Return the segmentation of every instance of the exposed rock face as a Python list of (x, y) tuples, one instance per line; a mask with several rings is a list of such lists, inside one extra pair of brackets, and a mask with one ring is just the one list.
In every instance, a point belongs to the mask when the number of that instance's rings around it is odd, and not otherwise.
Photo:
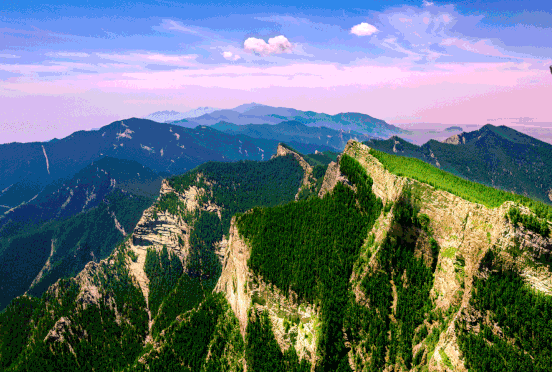
[[(453, 303), (461, 306), (441, 335), (433, 355), (427, 355), (429, 370), (444, 370), (448, 369), (441, 361), (440, 349), (444, 350), (457, 371), (466, 371), (455, 336), (454, 322), (463, 312), (470, 313), (469, 301), (474, 277), (484, 275), (480, 269), (481, 260), (489, 249), (498, 252), (503, 259), (522, 271), (522, 275), (530, 285), (537, 290), (550, 293), (552, 286), (552, 275), (548, 269), (541, 267), (533, 268), (525, 264), (527, 259), (537, 258), (552, 249), (552, 240), (512, 225), (504, 216), (514, 203), (508, 202), (497, 208), (491, 209), (479, 204), (470, 202), (447, 192), (439, 190), (415, 180), (397, 176), (387, 171), (378, 160), (369, 154), (369, 147), (350, 140), (344, 152), (356, 158), (366, 169), (373, 180), (373, 191), (384, 203), (397, 201), (403, 195), (407, 188), (411, 191), (413, 201), (420, 212), (428, 215), (430, 219), (430, 227), (440, 248), (433, 288), (431, 294), (437, 308), (447, 310)], [(384, 240), (390, 222), (389, 218), (382, 214), (374, 226), (372, 233), (376, 236), (376, 246)], [(454, 263), (459, 255), (465, 259), (465, 273), (462, 279), (456, 274)], [(513, 260), (507, 250), (514, 246), (527, 253), (521, 258)], [(361, 289), (354, 289), (358, 303), (363, 303)], [(523, 213), (531, 213), (527, 208), (518, 206)]]
[(94, 284), (93, 278), (100, 274), (101, 266), (97, 263), (91, 261), (85, 266), (84, 270), (79, 273), (76, 278), (77, 281), (80, 285), (80, 290), (79, 294), (76, 299), (77, 303), (83, 304), (82, 305), (85, 310), (89, 305), (97, 305), (102, 297), (100, 293), (99, 288)]
[(304, 174), (301, 186), (295, 197), (295, 200), (298, 200), (300, 191), (302, 189), (310, 186), (311, 178), (312, 173), (313, 169), (300, 155), (293, 151), (279, 144), (277, 150), (276, 156), (282, 156), (291, 155), (297, 160), (304, 171)]
[[(193, 227), (185, 221), (182, 215), (174, 215), (166, 211), (159, 211), (156, 202), (150, 207), (144, 212), (134, 230), (129, 248), (136, 254), (137, 260), (128, 262), (130, 270), (140, 286), (147, 301), (149, 290), (149, 280), (144, 271), (144, 266), (148, 247), (160, 251), (164, 247), (179, 257), (185, 267), (189, 253), (189, 238)], [(174, 193), (183, 204), (187, 212), (191, 213), (198, 209), (214, 212), (221, 216), (221, 208), (209, 202), (201, 206), (198, 201), (201, 196), (205, 194), (205, 190), (192, 186), (182, 193), (177, 193), (165, 179), (162, 183), (159, 199), (165, 194)], [(218, 251), (224, 242), (220, 242)]]
[(223, 270), (215, 288), (216, 292), (224, 292), (234, 313), (238, 319), (240, 324), (240, 331), (244, 336), (248, 320), (247, 313), (251, 303), (251, 293), (247, 291), (247, 285), (252, 279), (252, 275), (250, 272), (247, 262), (250, 256), (250, 249), (239, 235), (234, 217), (231, 223), (229, 240), (223, 264)]
[[(189, 248), (187, 239), (184, 240), (186, 244), (181, 248), (178, 237), (187, 237), (190, 232), (190, 226), (183, 220), (181, 216), (175, 216), (165, 211), (157, 211), (157, 203), (152, 206), (145, 211), (135, 228), (132, 239), (133, 246), (142, 248), (149, 247), (161, 248), (165, 246), (179, 253), (182, 258), (186, 257)], [(198, 191), (194, 186), (183, 195), (178, 194), (171, 188), (166, 180), (164, 180), (161, 188), (160, 197), (165, 194), (171, 193), (175, 193), (186, 206), (189, 211), (197, 208), (196, 194), (198, 196)], [(158, 218), (154, 218), (156, 214)]]
[(341, 156), (339, 156), (336, 162), (332, 162), (329, 164), (323, 179), (322, 185), (318, 194), (318, 197), (322, 198), (325, 194), (331, 191), (335, 187), (337, 183), (342, 183), (351, 187), (353, 187), (349, 180), (342, 174), (340, 170), (339, 163)]
[[(267, 311), (272, 324), (275, 337), (281, 349), (286, 350), (290, 347), (294, 346), (300, 359), (305, 358), (311, 362), (313, 366), (316, 358), (316, 347), (317, 343), (315, 327), (319, 319), (316, 309), (311, 305), (305, 303), (299, 304), (293, 296), (289, 297), (284, 295), (279, 289), (273, 286), (269, 286), (259, 277), (254, 277), (248, 266), (247, 262), (250, 256), (250, 246), (240, 237), (234, 217), (231, 224), (230, 234), (225, 255), (222, 274), (216, 286), (215, 291), (224, 293), (234, 313), (239, 321), (241, 334), (245, 337), (245, 332), (248, 322), (248, 312), (251, 307), (259, 311)], [(292, 324), (286, 331), (284, 319), (289, 322), (295, 319), (301, 319), (302, 327)]]
[(64, 334), (68, 331), (70, 324), (71, 326), (71, 322), (68, 318), (64, 317), (61, 317), (55, 324), (53, 328), (49, 331), (44, 341), (46, 342), (50, 341), (54, 341), (63, 342), (64, 340)]
[(449, 144), (457, 145), (466, 143), (466, 139), (463, 132), (462, 134), (457, 134), (450, 137), (444, 140), (443, 142)]

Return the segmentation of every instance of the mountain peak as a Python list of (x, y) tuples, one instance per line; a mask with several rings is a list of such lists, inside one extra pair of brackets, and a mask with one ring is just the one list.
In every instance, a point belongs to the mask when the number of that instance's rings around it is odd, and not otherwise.
[(197, 117), (217, 111), (219, 109), (215, 108), (206, 106), (204, 107), (200, 107), (184, 112), (180, 112), (172, 110), (158, 111), (144, 117), (144, 119), (147, 119), (163, 123), (167, 122), (171, 122), (181, 120), (188, 118), (192, 118)]
[(250, 102), (252, 103), (244, 104), (240, 105), (230, 110), (238, 112), (243, 114), (252, 109), (258, 107), (269, 107), (269, 106), (261, 104), (259, 104), (254, 102)]

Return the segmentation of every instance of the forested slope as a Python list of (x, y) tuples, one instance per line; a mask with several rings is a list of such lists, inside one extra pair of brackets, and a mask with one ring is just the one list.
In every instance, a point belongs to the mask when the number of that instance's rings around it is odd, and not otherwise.
[[(281, 155), (266, 162), (207, 163), (186, 174), (164, 181), (159, 199), (145, 211), (132, 235), (101, 263), (90, 263), (76, 278), (57, 281), (41, 298), (19, 297), (0, 315), (0, 364), (5, 370), (224, 371), (424, 371), (549, 370), (552, 278), (550, 260), (552, 241), (545, 230), (532, 227), (548, 226), (547, 213), (541, 213), (540, 205), (519, 197), (500, 199), (502, 194), (420, 165), (417, 180), (403, 171), (416, 165), (397, 157), (384, 158), (365, 145), (351, 141), (334, 164), (318, 164), (283, 146)], [(306, 176), (318, 165), (325, 169), (323, 187), (301, 200), (294, 200)], [(478, 190), (475, 197), (469, 193), (470, 187)]]
[(487, 124), (479, 130), (456, 135), (442, 142), (431, 140), (421, 146), (413, 145), (398, 137), (393, 137), (387, 140), (370, 140), (365, 143), (375, 149), (390, 154), (417, 158), (468, 180), (473, 181), (535, 199), (551, 204), (552, 176), (549, 170), (552, 166), (552, 145), (538, 140), (508, 127)]

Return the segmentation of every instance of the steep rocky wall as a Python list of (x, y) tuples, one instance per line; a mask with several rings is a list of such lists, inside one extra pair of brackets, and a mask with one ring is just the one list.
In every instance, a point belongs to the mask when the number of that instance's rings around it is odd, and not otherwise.
[(247, 262), (250, 256), (250, 250), (246, 243), (240, 238), (234, 217), (231, 222), (230, 232), (226, 252), (224, 253), (223, 270), (215, 288), (216, 292), (224, 292), (229, 303), (240, 324), (240, 331), (244, 336), (248, 317), (247, 313), (251, 303), (251, 292), (247, 292), (247, 286), (252, 278)]
[[(313, 366), (316, 358), (317, 335), (315, 330), (319, 321), (318, 313), (313, 306), (305, 303), (299, 304), (292, 296), (286, 296), (278, 288), (266, 284), (262, 278), (254, 276), (249, 268), (247, 263), (250, 256), (250, 247), (240, 236), (234, 217), (231, 223), (230, 233), (226, 250), (224, 256), (223, 271), (216, 286), (215, 291), (224, 293), (230, 305), (240, 324), (240, 331), (244, 337), (248, 321), (248, 311), (252, 308), (258, 311), (267, 311), (272, 324), (274, 335), (281, 349), (285, 350), (292, 346), (296, 349), (299, 358), (309, 360)], [(292, 324), (286, 328), (284, 322)]]
[[(181, 216), (176, 216), (171, 214), (166, 211), (158, 211), (157, 203), (155, 203), (145, 211), (135, 228), (133, 233), (132, 242), (134, 247), (151, 247), (160, 248), (165, 246), (179, 253), (182, 258), (186, 257), (189, 247), (187, 239), (184, 240), (186, 244), (184, 246), (180, 246), (178, 237), (185, 237), (189, 235), (191, 227), (185, 222)], [(160, 196), (170, 193), (175, 193), (184, 204), (189, 212), (198, 207), (196, 197), (200, 192), (197, 188), (193, 187), (188, 190), (182, 195), (178, 194), (171, 188), (166, 180), (163, 180)], [(156, 219), (154, 215), (158, 215)]]
[(313, 170), (312, 166), (305, 161), (300, 155), (293, 151), (279, 144), (277, 148), (277, 152), (275, 156), (281, 156), (292, 155), (298, 162), (303, 169), (304, 170), (304, 174), (300, 188), (295, 197), (295, 200), (298, 200), (300, 191), (301, 189), (309, 187), (311, 184), (311, 177)]
[[(464, 313), (470, 314), (469, 302), (474, 277), (486, 275), (480, 269), (481, 260), (489, 249), (499, 253), (505, 260), (522, 271), (522, 275), (531, 286), (540, 291), (550, 293), (552, 286), (552, 275), (547, 268), (537, 263), (533, 265), (526, 265), (527, 260), (532, 260), (552, 247), (552, 241), (522, 228), (513, 226), (504, 216), (514, 203), (508, 202), (497, 208), (491, 209), (479, 204), (470, 202), (447, 192), (439, 190), (415, 180), (397, 176), (388, 172), (378, 160), (369, 154), (369, 147), (350, 140), (343, 152), (359, 160), (373, 180), (373, 192), (385, 202), (395, 202), (404, 195), (407, 188), (411, 193), (411, 203), (430, 218), (430, 229), (440, 248), (431, 295), (437, 309), (448, 310), (452, 305), (460, 306), (441, 335), (433, 354), (427, 357), (429, 370), (448, 370), (447, 366), (443, 363), (440, 350), (446, 353), (455, 369), (459, 371), (465, 370), (455, 335), (454, 321)], [(390, 221), (389, 216), (382, 214), (374, 226), (372, 233), (376, 236), (376, 246), (384, 240)], [(464, 275), (460, 276), (455, 271), (455, 261), (460, 256), (465, 259)], [(525, 254), (514, 260), (508, 252), (514, 246), (519, 247)], [(362, 291), (357, 287), (355, 292), (358, 303), (362, 303)], [(517, 206), (525, 213), (532, 213), (526, 208)], [(352, 277), (356, 283), (361, 278)], [(480, 314), (471, 314), (476, 318)]]

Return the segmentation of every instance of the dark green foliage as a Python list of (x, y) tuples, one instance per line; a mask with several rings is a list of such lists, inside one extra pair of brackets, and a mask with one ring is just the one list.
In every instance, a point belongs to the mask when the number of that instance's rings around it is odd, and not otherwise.
[(545, 220), (541, 220), (534, 215), (522, 214), (521, 213), (518, 208), (511, 207), (506, 215), (506, 216), (513, 225), (518, 226), (518, 223), (522, 225), (526, 228), (544, 237), (548, 237), (550, 234), (550, 230), (548, 224)]
[(187, 311), (192, 309), (198, 305), (212, 289), (211, 287), (205, 288), (201, 278), (194, 278), (185, 273), (180, 278), (175, 287), (164, 299), (154, 320), (152, 328), (152, 333), (154, 337), (158, 336), (161, 331), (166, 328), (175, 320), (177, 316)]
[(216, 213), (202, 211), (194, 225), (194, 229), (190, 235), (190, 262), (188, 266), (188, 271), (192, 277), (199, 277), (205, 280), (211, 279), (213, 281), (217, 281), (222, 269), (218, 258), (215, 253), (215, 243), (221, 240), (223, 236), (223, 229), (221, 221)]
[[(234, 163), (223, 163), (211, 162), (203, 164), (194, 170), (181, 176), (170, 178), (168, 183), (178, 192), (182, 192), (192, 185), (211, 190), (213, 195), (206, 196), (215, 204), (223, 209), (221, 219), (223, 233), (228, 233), (231, 217), (238, 213), (242, 213), (256, 206), (272, 206), (293, 200), (301, 183), (303, 171), (297, 161), (291, 156), (277, 157), (266, 162), (243, 161)], [(200, 173), (204, 176), (199, 182), (195, 181)], [(204, 181), (212, 182), (212, 186), (208, 186)]]
[(417, 158), (434, 165), (439, 164), (439, 168), (471, 181), (513, 192), (550, 204), (548, 194), (552, 178), (549, 170), (552, 166), (552, 147), (549, 143), (543, 142), (505, 126), (498, 127), (487, 124), (479, 130), (462, 134), (458, 145), (431, 140), (421, 146), (416, 146), (396, 137), (384, 141), (374, 140), (367, 142), (368, 146), (394, 155), (393, 148), (399, 155)]
[(552, 220), (552, 207), (541, 202), (525, 197), (470, 181), (441, 170), (418, 159), (390, 155), (370, 148), (370, 154), (377, 158), (389, 172), (401, 176), (409, 177), (428, 184), (434, 187), (451, 193), (469, 201), (482, 204), (490, 208), (498, 207), (507, 201), (512, 201), (526, 206), (530, 209), (539, 217)]
[(303, 187), (300, 191), (298, 196), (298, 200), (305, 200), (312, 196), (317, 196), (321, 188), (327, 168), (327, 165), (321, 166), (323, 165), (315, 165), (313, 169), (312, 173), (309, 179), (310, 185), (307, 187)]
[(173, 254), (169, 254), (166, 247), (163, 247), (162, 251), (158, 252), (153, 249), (148, 249), (144, 266), (144, 270), (149, 280), (149, 295), (148, 302), (152, 317), (155, 315), (164, 298), (175, 286), (183, 272), (182, 265), (179, 258)]
[(228, 357), (226, 349), (231, 349), (232, 357), (238, 360), (242, 358), (244, 350), (243, 341), (239, 332), (239, 326), (237, 320), (233, 315), (222, 293), (217, 293), (208, 296), (198, 307), (185, 314), (182, 319), (173, 323), (159, 339), (161, 347), (153, 350), (143, 357), (145, 363), (139, 362), (128, 370), (136, 371), (147, 370), (151, 372), (160, 371), (181, 371), (192, 372), (204, 370), (211, 371), (222, 371), (239, 370), (235, 365), (235, 361)]
[[(549, 349), (552, 344), (552, 300), (549, 296), (538, 293), (526, 286), (520, 276), (516, 273), (500, 269), (491, 273), (487, 280), (474, 278), (474, 284), (473, 295), (469, 303), (484, 315), (490, 310), (490, 324), (497, 324), (502, 329), (503, 337), (495, 335), (487, 323), (482, 324), (481, 330), (478, 334), (467, 330), (464, 324), (458, 323), (458, 341), (467, 367), (472, 371), (550, 371), (552, 367), (552, 356)], [(514, 339), (514, 343), (507, 341)]]
[[(185, 207), (183, 203), (179, 200), (177, 195), (172, 192), (163, 194), (162, 194), (157, 203), (157, 209), (161, 211), (167, 211), (173, 215), (177, 215), (181, 214), (181, 211), (184, 211)], [(157, 219), (157, 216), (154, 216), (154, 219)]]
[(274, 336), (271, 322), (266, 311), (258, 314), (255, 309), (251, 309), (245, 337), (246, 342), (245, 357), (249, 371), (254, 372), (263, 372), (267, 371), (282, 372), (306, 372), (310, 371), (310, 363), (303, 359), (300, 363), (293, 345), (283, 353)]
[(49, 225), (38, 231), (34, 231), (11, 238), (7, 239), (0, 239), (0, 310), (4, 309), (10, 302), (15, 297), (23, 294), (29, 287), (36, 276), (44, 265), (51, 251), (52, 237), (55, 232), (55, 228)]
[[(114, 214), (121, 226), (127, 233), (131, 233), (139, 220), (144, 210), (151, 205), (152, 199), (141, 197), (115, 190), (107, 196), (102, 204), (95, 208), (55, 224), (55, 230), (52, 238), (55, 251), (50, 261), (51, 269), (45, 273), (41, 280), (29, 290), (29, 294), (39, 296), (60, 278), (74, 276), (83, 269), (86, 264), (92, 260), (99, 261), (109, 256), (113, 250), (124, 238), (123, 234), (116, 228), (113, 216)], [(51, 246), (51, 240), (48, 245), (48, 253)]]
[(421, 146), (411, 144), (400, 138), (396, 137), (383, 141), (373, 140), (367, 142), (368, 146), (393, 155), (393, 148), (398, 155), (417, 158), (434, 165), (438, 162), (441, 169), (472, 181), (495, 187), (521, 195), (525, 195), (549, 204), (550, 200), (548, 194), (552, 180), (552, 175), (549, 170), (552, 166), (552, 147), (549, 143), (543, 142), (505, 126), (495, 126), (487, 124), (479, 130), (461, 134), (458, 145), (431, 140)]
[(333, 161), (337, 161), (337, 157), (339, 153), (328, 151), (324, 151), (323, 153), (313, 154), (300, 154), (313, 168), (317, 166), (326, 166)]
[[(142, 349), (147, 330), (148, 318), (145, 301), (140, 289), (134, 286), (125, 264), (126, 253), (121, 246), (114, 258), (114, 264), (101, 263), (96, 269), (92, 278), (94, 285), (98, 287), (102, 298), (97, 300), (75, 300), (83, 288), (73, 279), (59, 281), (54, 288), (44, 294), (31, 319), (32, 328), (27, 346), (10, 368), (14, 371), (78, 371), (119, 370), (133, 362)], [(45, 337), (61, 317), (65, 318), (64, 326), (58, 329), (58, 333), (63, 339), (63, 343), (55, 337)]]
[[(433, 273), (431, 268), (426, 266), (423, 260), (414, 256), (414, 249), (420, 233), (422, 222), (426, 222), (426, 217), (419, 216), (406, 198), (394, 204), (393, 211), (393, 224), (391, 230), (379, 249), (376, 257), (377, 263), (377, 270), (367, 275), (361, 284), (370, 306), (361, 306), (351, 299), (347, 311), (345, 323), (348, 339), (358, 342), (363, 341), (371, 363), (367, 366), (369, 371), (381, 371), (386, 365), (385, 356), (389, 356), (388, 364), (394, 364), (399, 361), (409, 370), (412, 365), (413, 357), (412, 352), (415, 336), (414, 330), (422, 323), (431, 308), (430, 291), (433, 284)], [(391, 307), (393, 300), (393, 283), (397, 294), (397, 305), (393, 315), (397, 322), (390, 322)]]
[(357, 194), (350, 188), (338, 183), (334, 190), (322, 199), (314, 198), (271, 208), (257, 208), (239, 218), (238, 225), (241, 234), (251, 243), (252, 249), (249, 264), (251, 270), (284, 291), (293, 290), (301, 299), (320, 304), (322, 325), (318, 349), (322, 357), (320, 368), (324, 370), (336, 370), (347, 357), (347, 350), (343, 342), (343, 317), (348, 298), (348, 283), (352, 268), (364, 239), (380, 212), (382, 205), (371, 192), (372, 181), (363, 168), (352, 158), (343, 155), (341, 162), (341, 169), (357, 187)]
[(40, 300), (30, 297), (22, 296), (13, 300), (10, 305), (6, 308), (4, 312), (0, 313), (0, 370), (4, 371), (16, 358), (26, 345), (31, 329), (30, 321), (34, 311), (40, 304)]

